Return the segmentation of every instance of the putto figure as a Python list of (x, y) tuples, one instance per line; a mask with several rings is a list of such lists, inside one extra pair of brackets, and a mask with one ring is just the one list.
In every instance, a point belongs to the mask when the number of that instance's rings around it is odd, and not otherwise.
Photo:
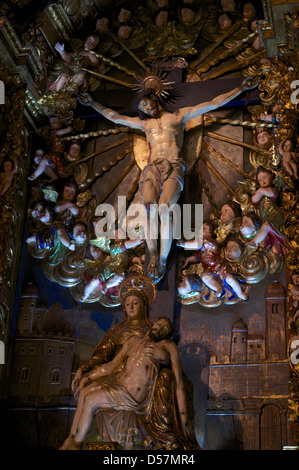
[(16, 173), (18, 169), (18, 165), (16, 159), (7, 158), (2, 161), (0, 175), (0, 197), (4, 195), (8, 190), (11, 186), (13, 182), (13, 178)]
[[(144, 224), (146, 228), (145, 235), (150, 257), (149, 262), (148, 274), (152, 277), (155, 283), (159, 282), (165, 275), (168, 257), (172, 242), (172, 222), (169, 207), (178, 202), (184, 183), (185, 162), (182, 155), (184, 132), (187, 121), (203, 114), (214, 110), (226, 104), (245, 90), (250, 89), (251, 78), (245, 78), (240, 87), (215, 97), (211, 102), (205, 102), (195, 106), (180, 108), (174, 114), (165, 110), (157, 96), (153, 91), (149, 90), (141, 98), (138, 105), (140, 115), (136, 117), (125, 116), (94, 101), (88, 93), (81, 98), (83, 103), (91, 106), (103, 116), (113, 122), (143, 131), (146, 137), (149, 149), (149, 156), (148, 163), (143, 170), (140, 179), (140, 189), (144, 204), (147, 210), (148, 223)], [(158, 221), (157, 212), (161, 223), (161, 227), (169, 227), (168, 236), (159, 237), (160, 244), (158, 252), (158, 240), (150, 237), (149, 227), (153, 227), (156, 234), (155, 225)]]

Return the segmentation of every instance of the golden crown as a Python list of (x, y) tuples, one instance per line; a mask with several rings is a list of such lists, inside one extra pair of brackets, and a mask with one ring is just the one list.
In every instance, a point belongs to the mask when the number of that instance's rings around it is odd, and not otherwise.
[(155, 301), (156, 297), (156, 287), (154, 283), (150, 277), (141, 273), (132, 273), (125, 278), (120, 285), (118, 295), (120, 302), (123, 303), (128, 295), (136, 295), (141, 294), (147, 301), (149, 306)]

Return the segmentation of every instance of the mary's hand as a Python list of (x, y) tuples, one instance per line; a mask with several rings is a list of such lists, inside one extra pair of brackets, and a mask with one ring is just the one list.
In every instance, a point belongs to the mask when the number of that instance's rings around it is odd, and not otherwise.
[(154, 359), (160, 362), (166, 363), (167, 362), (169, 358), (169, 354), (165, 351), (162, 349), (157, 347), (153, 344), (148, 344), (144, 349), (144, 351), (145, 355), (151, 359)]

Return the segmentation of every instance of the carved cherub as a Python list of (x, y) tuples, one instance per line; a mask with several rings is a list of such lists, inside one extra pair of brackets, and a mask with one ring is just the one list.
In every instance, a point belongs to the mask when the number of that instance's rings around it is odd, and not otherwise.
[(33, 203), (29, 211), (29, 213), (35, 222), (37, 224), (50, 225), (53, 223), (54, 219), (54, 214), (52, 208), (50, 204), (48, 204), (46, 200), (38, 200)]
[(50, 130), (48, 134), (48, 148), (46, 153), (43, 149), (38, 149), (38, 154), (35, 154), (34, 159), (35, 163), (37, 166), (33, 173), (28, 178), (31, 182), (44, 173), (50, 176), (52, 182), (60, 177), (67, 177), (63, 170), (64, 164), (64, 160), (63, 155), (66, 149), (66, 143), (61, 139), (65, 136), (72, 133), (73, 129), (72, 124), (64, 127), (62, 121), (56, 116), (50, 116), (49, 118)]
[(28, 178), (31, 182), (43, 173), (50, 177), (50, 181), (54, 181), (58, 179), (58, 175), (57, 174), (54, 170), (54, 166), (52, 161), (45, 155), (45, 151), (42, 149), (37, 149), (34, 155), (34, 162), (36, 166), (35, 170), (34, 171)]
[(110, 256), (104, 258), (103, 253), (101, 250), (93, 248), (90, 252), (93, 259), (103, 259), (102, 263), (99, 267), (98, 272), (93, 275), (86, 278), (83, 295), (81, 300), (85, 301), (95, 289), (99, 289), (104, 295), (108, 294), (108, 291), (113, 288), (119, 286), (125, 277), (125, 274), (127, 270), (133, 249), (141, 245), (145, 241), (141, 238), (127, 240), (121, 240), (118, 236), (118, 228), (115, 234), (116, 237), (114, 243), (109, 247)]
[[(240, 259), (242, 255), (244, 250), (244, 246), (241, 240), (231, 235), (226, 240), (224, 247), (224, 251), (226, 259), (230, 262), (236, 261)], [(236, 273), (234, 273), (228, 269), (227, 270), (228, 273), (224, 280), (224, 286), (228, 288), (233, 291), (233, 295), (229, 298), (232, 299), (236, 296), (243, 300), (247, 300), (248, 296), (243, 290), (241, 285), (237, 277)]]
[[(56, 249), (61, 251), (60, 248), (62, 245), (72, 251), (76, 249), (77, 244), (82, 244), (86, 241), (87, 237), (87, 231), (86, 226), (83, 222), (79, 222), (74, 225), (72, 229), (68, 231), (61, 224), (49, 228), (49, 230), (38, 233), (34, 233), (26, 239), (27, 244), (35, 243), (39, 249), (50, 249), (56, 246)], [(55, 257), (57, 254), (55, 252)]]
[(272, 133), (270, 132), (266, 129), (262, 127), (260, 127), (256, 129), (256, 134), (254, 138), (254, 139), (259, 146), (263, 149), (268, 150), (272, 146), (274, 141)]
[(283, 111), (284, 103), (281, 99), (277, 99), (269, 108), (269, 112), (262, 112), (260, 115), (260, 119), (263, 121), (276, 123), (277, 124), (280, 120), (280, 115), (281, 115)]
[(221, 13), (221, 14), (218, 18), (218, 25), (221, 31), (224, 32), (228, 31), (232, 26), (234, 22), (234, 18), (228, 13)]
[(282, 234), (283, 227), (284, 221), (283, 212), (281, 208), (277, 205), (277, 201), (278, 191), (274, 184), (274, 173), (270, 170), (264, 167), (260, 166), (257, 170), (256, 176), (258, 188), (254, 193), (251, 198), (253, 205), (257, 207), (262, 220), (262, 222), (269, 222), (278, 234)]
[(70, 143), (69, 147), (65, 153), (65, 160), (69, 162), (73, 162), (79, 160), (81, 156), (81, 145), (79, 141), (74, 141)]
[(55, 206), (55, 211), (59, 220), (68, 228), (80, 214), (80, 209), (74, 201), (77, 193), (77, 189), (75, 184), (69, 181), (63, 185), (62, 195), (60, 199)]
[(193, 273), (188, 273), (186, 274), (185, 274), (177, 288), (178, 292), (178, 293), (181, 297), (185, 298), (191, 295), (191, 294), (198, 293), (202, 291), (202, 283), (200, 278), (197, 274)]
[(222, 0), (220, 1), (222, 9), (223, 12), (232, 14), (236, 14), (238, 9), (237, 6), (237, 2), (234, 0)]
[(82, 69), (91, 66), (96, 67), (100, 61), (92, 52), (99, 44), (99, 36), (97, 32), (89, 34), (84, 43), (84, 48), (75, 53), (72, 53), (65, 50), (65, 44), (56, 43), (55, 48), (61, 56), (64, 65), (63, 69), (56, 80), (48, 85), (50, 91), (54, 91), (58, 92), (67, 86), (69, 82), (75, 83), (79, 89), (82, 85), (86, 85), (86, 72)]
[(257, 12), (255, 7), (253, 3), (252, 2), (248, 2), (243, 4), (242, 17), (243, 21), (251, 21), (256, 18)]
[(291, 280), (292, 284), (290, 286), (290, 302), (294, 307), (298, 307), (299, 303), (299, 274), (297, 273), (295, 273), (291, 275)]
[(295, 159), (296, 158), (295, 151), (295, 146), (293, 141), (289, 138), (288, 138), (279, 143), (279, 150), (282, 156), (282, 163), (284, 168), (287, 172), (290, 175), (297, 179), (298, 177), (298, 172), (297, 165)]
[(225, 204), (223, 204), (220, 210), (220, 218), (218, 222), (218, 226), (215, 230), (217, 242), (221, 244), (225, 241), (226, 237), (231, 233), (236, 233), (239, 229), (241, 221), (241, 209), (239, 204), (232, 200), (228, 200)]
[(269, 250), (273, 251), (276, 255), (283, 255), (285, 252), (284, 241), (284, 237), (276, 232), (269, 222), (265, 222), (261, 225), (259, 218), (253, 211), (250, 211), (242, 216), (242, 223), (240, 228), (240, 232), (247, 245), (251, 248), (255, 248), (258, 244), (263, 242), (264, 247)]
[[(232, 289), (237, 296), (243, 300), (247, 300), (247, 295), (243, 291), (238, 281), (231, 271), (228, 264), (220, 257), (220, 247), (215, 238), (215, 231), (214, 222), (208, 221), (203, 224), (203, 239), (201, 245), (199, 239), (197, 239), (188, 241), (178, 240), (177, 245), (186, 249), (198, 250), (196, 253), (187, 259), (183, 268), (186, 268), (189, 264), (196, 263), (201, 263), (203, 267), (203, 271), (201, 275), (202, 280), (207, 287), (216, 293), (216, 297), (221, 299), (225, 294), (225, 286)], [(226, 245), (226, 255), (228, 259), (234, 260), (241, 255), (240, 246), (235, 240), (229, 240)], [(209, 293), (206, 297), (206, 299), (209, 297)]]
[(0, 196), (3, 196), (8, 190), (11, 186), (13, 181), (13, 178), (18, 169), (18, 164), (16, 159), (14, 158), (6, 158), (2, 161), (1, 165), (0, 180)]

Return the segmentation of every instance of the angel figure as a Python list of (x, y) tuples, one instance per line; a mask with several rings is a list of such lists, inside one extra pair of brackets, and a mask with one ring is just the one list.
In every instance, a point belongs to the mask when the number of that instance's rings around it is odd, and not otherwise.
[[(229, 290), (233, 289), (233, 291), (237, 296), (243, 300), (247, 300), (247, 296), (243, 291), (238, 281), (232, 273), (227, 263), (220, 257), (220, 247), (215, 238), (214, 224), (212, 221), (203, 222), (202, 237), (202, 244), (200, 244), (199, 237), (188, 241), (178, 240), (177, 245), (185, 249), (198, 250), (195, 254), (187, 259), (184, 268), (191, 263), (201, 263), (203, 268), (201, 276), (203, 283), (210, 289), (215, 292), (218, 299), (222, 298), (225, 294), (225, 287), (228, 287)], [(227, 248), (227, 256), (234, 256), (230, 259), (235, 259), (237, 252), (235, 248), (229, 244)], [(205, 300), (209, 299), (210, 292), (205, 296)], [(240, 255), (238, 251), (238, 256)]]
[(274, 173), (270, 170), (261, 166), (257, 170), (256, 176), (258, 188), (252, 196), (251, 199), (253, 204), (258, 210), (262, 220), (262, 222), (268, 222), (274, 229), (278, 234), (282, 234), (282, 230), (284, 222), (283, 212), (281, 208), (277, 206), (277, 200), (278, 192), (276, 188), (273, 183), (274, 177)]
[(220, 5), (221, 3), (222, 10), (224, 13), (228, 13), (236, 15), (238, 11), (237, 2), (234, 0), (220, 0)]
[(256, 129), (256, 134), (254, 138), (254, 140), (262, 149), (269, 150), (272, 145), (273, 145), (274, 139), (272, 133), (267, 130), (267, 129), (261, 127)]
[(192, 294), (198, 294), (202, 289), (202, 284), (200, 276), (194, 273), (186, 273), (183, 277), (177, 288), (179, 296), (183, 298), (186, 298), (191, 297)]
[(37, 166), (32, 174), (28, 178), (31, 182), (44, 173), (51, 177), (51, 181), (55, 181), (60, 177), (65, 177), (67, 176), (64, 171), (64, 160), (63, 155), (66, 149), (66, 142), (62, 140), (63, 136), (70, 134), (74, 128), (70, 125), (63, 127), (63, 122), (56, 116), (50, 116), (49, 118), (50, 130), (48, 136), (48, 148), (46, 153), (43, 149), (40, 149), (35, 153), (34, 160)]
[(81, 151), (82, 151), (80, 142), (76, 140), (74, 140), (74, 141), (70, 143), (69, 147), (65, 153), (65, 157), (66, 161), (71, 162), (77, 161), (80, 159), (81, 155)]
[[(240, 239), (233, 235), (231, 235), (225, 240), (224, 251), (224, 255), (226, 259), (231, 263), (240, 260), (243, 254), (244, 250), (244, 245)], [(232, 291), (232, 296), (228, 299), (231, 300), (237, 297), (245, 301), (248, 299), (248, 295), (243, 291), (241, 284), (241, 276), (229, 269), (229, 273), (224, 282), (225, 287)]]
[(65, 251), (60, 249), (62, 246), (67, 248), (72, 251), (75, 251), (76, 247), (76, 244), (83, 244), (86, 240), (86, 227), (84, 223), (79, 223), (73, 226), (72, 231), (67, 232), (64, 226), (54, 224), (50, 226), (48, 230), (40, 233), (35, 233), (29, 236), (26, 241), (28, 244), (32, 243), (36, 243), (38, 249), (50, 249), (55, 247), (55, 260), (57, 259), (57, 255), (58, 251), (61, 252)]
[(38, 148), (35, 152), (33, 160), (36, 167), (34, 171), (28, 178), (31, 181), (37, 178), (43, 173), (44, 173), (50, 178), (50, 182), (54, 181), (58, 179), (58, 176), (53, 167), (53, 163), (50, 158), (47, 158), (46, 154), (45, 156), (45, 152), (42, 148)]
[(290, 304), (293, 306), (297, 308), (299, 304), (299, 274), (297, 273), (295, 273), (290, 276), (291, 280), (290, 291)]
[(218, 25), (221, 31), (224, 32), (229, 31), (232, 26), (234, 22), (234, 18), (228, 13), (221, 13), (219, 17), (218, 18)]
[(269, 112), (261, 113), (259, 118), (263, 121), (270, 122), (277, 124), (280, 122), (281, 115), (283, 111), (284, 103), (281, 99), (279, 99), (269, 107)]
[(228, 200), (225, 204), (223, 204), (220, 210), (220, 218), (218, 222), (218, 226), (215, 230), (217, 242), (221, 244), (225, 241), (226, 237), (231, 233), (237, 233), (241, 222), (241, 208), (239, 204), (232, 200)]
[(0, 196), (3, 196), (8, 190), (11, 186), (13, 181), (13, 178), (18, 169), (18, 164), (16, 159), (14, 158), (6, 158), (2, 161), (1, 165), (0, 180)]
[(94, 67), (98, 65), (99, 59), (92, 52), (99, 44), (99, 36), (97, 32), (91, 32), (86, 39), (84, 43), (84, 48), (76, 52), (69, 52), (65, 50), (65, 44), (55, 43), (55, 48), (60, 55), (63, 61), (61, 72), (56, 80), (48, 85), (50, 92), (57, 92), (65, 88), (69, 83), (73, 83), (77, 85), (78, 89), (83, 86), (86, 88), (87, 84), (87, 79), (85, 69), (90, 66)]
[(44, 200), (39, 200), (35, 202), (34, 202), (31, 207), (29, 211), (30, 214), (34, 221), (39, 224), (50, 225), (54, 222), (54, 213), (51, 204), (46, 204), (48, 203)]
[(50, 248), (49, 253), (47, 257), (47, 263), (52, 266), (59, 264), (69, 250), (74, 251), (80, 246), (84, 245), (88, 240), (87, 225), (83, 222), (75, 222), (72, 227), (71, 226), (67, 232), (66, 228), (62, 225), (58, 223), (55, 227), (54, 239), (53, 244)]
[(282, 156), (282, 163), (284, 168), (287, 172), (290, 175), (297, 179), (298, 177), (298, 172), (297, 165), (295, 159), (296, 158), (295, 151), (295, 146), (292, 140), (288, 138), (279, 143), (279, 150)]
[(285, 241), (283, 236), (276, 232), (269, 222), (267, 221), (261, 224), (259, 218), (254, 211), (250, 211), (242, 216), (242, 223), (240, 229), (240, 233), (244, 240), (250, 248), (255, 248), (259, 244), (263, 242), (263, 246), (268, 250), (272, 251), (278, 255), (285, 255)]
[(60, 199), (55, 206), (55, 210), (58, 219), (63, 225), (67, 227), (71, 226), (75, 219), (79, 216), (80, 210), (76, 203), (74, 201), (77, 193), (77, 189), (75, 184), (69, 181), (63, 185), (62, 195)]
[(248, 3), (244, 3), (242, 13), (242, 20), (246, 22), (251, 21), (252, 21), (257, 18), (257, 13), (255, 5), (251, 2), (246, 2)]
[[(145, 241), (141, 238), (125, 240), (119, 238), (117, 228), (115, 242), (109, 246), (109, 256), (106, 256), (102, 263), (97, 264), (98, 268), (96, 273), (92, 276), (87, 274), (84, 288), (84, 292), (81, 300), (86, 301), (93, 291), (97, 289), (109, 297), (112, 295), (116, 295), (116, 288), (124, 279), (130, 263), (130, 259), (135, 256), (133, 249), (141, 245)], [(100, 256), (103, 257), (103, 253), (99, 254), (100, 253), (92, 248), (90, 251), (93, 258), (96, 259)], [(94, 242), (96, 247), (97, 240), (95, 240)], [(91, 239), (91, 245), (94, 243)]]

